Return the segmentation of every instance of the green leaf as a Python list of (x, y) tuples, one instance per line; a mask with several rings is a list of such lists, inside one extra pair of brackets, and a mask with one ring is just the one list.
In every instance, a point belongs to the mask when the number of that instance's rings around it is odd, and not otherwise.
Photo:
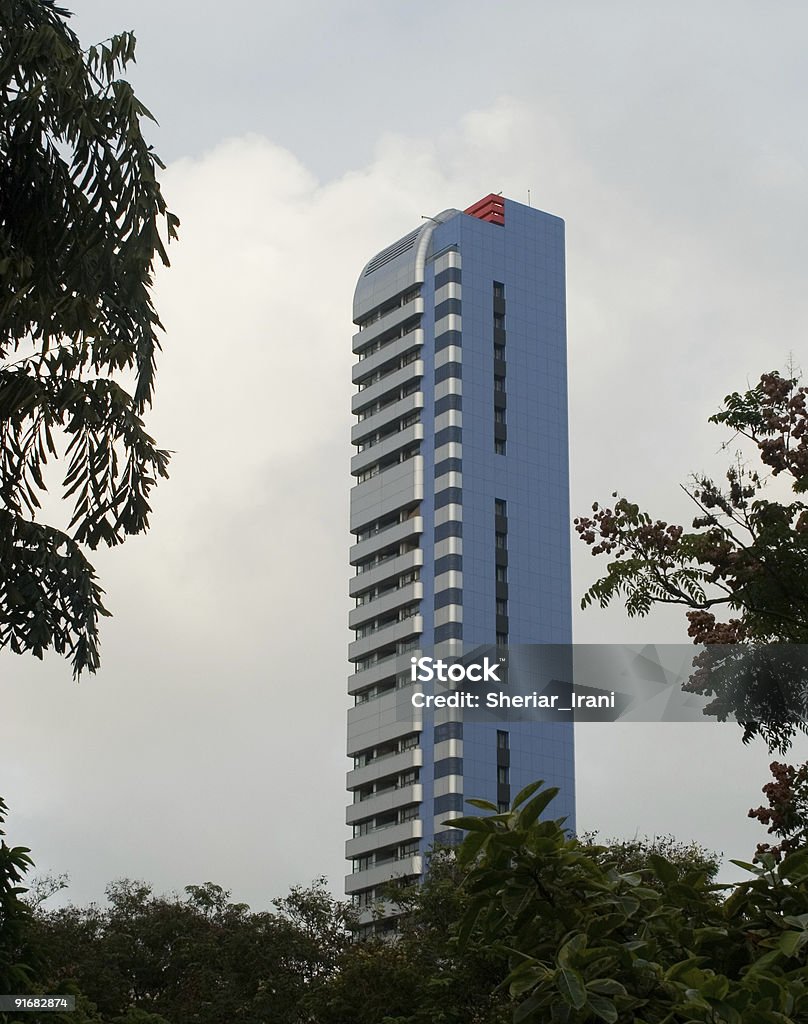
[(727, 978), (721, 975), (715, 975), (702, 982), (698, 987), (700, 993), (704, 998), (721, 1000), (725, 998), (729, 990), (729, 982)]
[(462, 951), (465, 947), (486, 903), (485, 898), (476, 897), (472, 902), (467, 909), (462, 919), (458, 928), (457, 939), (459, 949)]
[(488, 819), (477, 817), (461, 817), (444, 821), (443, 824), (468, 831), (475, 832), (492, 833), (496, 828), (495, 824)]
[(800, 949), (808, 940), (808, 932), (789, 931), (784, 933), (780, 936), (779, 945), (780, 950), (788, 957), (794, 957)]
[(551, 972), (543, 965), (535, 963), (528, 963), (522, 965), (506, 979), (511, 997), (517, 998), (533, 988), (541, 981), (546, 979)]
[(589, 1007), (595, 1015), (608, 1024), (614, 1024), (618, 1019), (618, 1012), (611, 1000), (599, 995), (590, 994), (587, 1001)]
[[(524, 1024), (532, 1018), (543, 1007), (543, 1001), (538, 996), (534, 994), (516, 1007), (513, 1016), (513, 1024)], [(533, 1019), (540, 1020), (537, 1017)]]
[(516, 809), (545, 783), (542, 779), (531, 783), (526, 786), (521, 790), (519, 792), (512, 802), (512, 809)]
[(533, 898), (534, 894), (533, 890), (526, 886), (519, 887), (514, 886), (505, 891), (501, 899), (502, 906), (511, 918), (517, 918), (522, 911), (528, 906)]
[(586, 987), (588, 991), (603, 995), (626, 995), (626, 989), (621, 983), (612, 978), (599, 978), (587, 982)]
[(702, 965), (708, 962), (708, 957), (692, 957), (685, 960), (677, 962), (667, 969), (664, 976), (668, 981), (677, 982), (681, 982), (689, 984), (698, 984), (697, 979), (703, 978), (703, 971), (700, 969)]
[(545, 808), (555, 797), (559, 791), (558, 787), (550, 787), (531, 799), (523, 808), (519, 815), (519, 824), (520, 828), (529, 828), (538, 818), (541, 813)]
[(482, 799), (473, 798), (465, 800), (466, 803), (478, 808), (491, 811), (496, 814), (499, 810), (497, 806), (489, 801), (484, 800)]
[(488, 840), (489, 836), (480, 832), (471, 832), (465, 836), (461, 844), (457, 849), (456, 858), (459, 865), (466, 866), (472, 863)]
[(781, 952), (778, 948), (765, 954), (757, 959), (747, 969), (747, 976), (768, 971), (770, 967), (774, 966), (781, 956)]
[(788, 855), (782, 862), (779, 868), (779, 876), (793, 882), (800, 881), (808, 878), (808, 852), (802, 850), (798, 850)]
[(569, 968), (559, 967), (556, 976), (556, 985), (564, 1000), (576, 1009), (580, 1009), (587, 1003), (587, 993), (582, 978), (578, 972)]
[(657, 854), (653, 853), (648, 856), (648, 861), (655, 874), (663, 883), (670, 884), (676, 882), (678, 875), (676, 868), (665, 858)]
[(584, 934), (577, 934), (562, 945), (557, 955), (557, 962), (563, 967), (571, 966), (571, 961), (586, 949), (587, 943), (587, 936)]

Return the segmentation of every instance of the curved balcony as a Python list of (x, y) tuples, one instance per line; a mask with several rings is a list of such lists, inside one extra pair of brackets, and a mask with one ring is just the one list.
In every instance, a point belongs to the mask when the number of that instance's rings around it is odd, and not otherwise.
[(346, 859), (352, 859), (356, 857), (365, 855), (377, 849), (421, 838), (423, 828), (421, 819), (413, 819), (402, 823), (391, 825), (376, 829), (364, 835), (349, 839), (346, 843)]
[(384, 547), (404, 541), (423, 533), (423, 518), (419, 516), (412, 516), (402, 522), (396, 523), (371, 535), (362, 541), (356, 543), (350, 549), (350, 564), (355, 565)]
[(379, 793), (365, 800), (349, 805), (346, 810), (346, 824), (351, 825), (364, 818), (422, 801), (423, 795), (423, 788), (421, 784), (415, 784), (397, 788), (392, 788), (384, 792)]
[(378, 648), (398, 643), (409, 637), (420, 635), (423, 631), (423, 618), (419, 613), (381, 628), (364, 637), (349, 644), (348, 657), (350, 661), (355, 661), (371, 653)]
[(392, 402), (388, 405), (362, 420), (354, 424), (351, 430), (351, 440), (352, 444), (358, 444), (366, 437), (385, 427), (395, 420), (406, 416), (419, 409), (424, 408), (424, 396), (422, 392), (418, 391), (410, 395)]
[(411, 349), (423, 347), (424, 341), (424, 330), (418, 326), (413, 325), (412, 329), (400, 337), (395, 338), (364, 359), (354, 364), (352, 371), (352, 380), (355, 384), (370, 374), (375, 372), (389, 362), (399, 358)]
[(356, 393), (352, 399), (352, 412), (356, 413), (363, 408), (379, 400), (390, 391), (399, 389), (414, 379), (424, 377), (424, 365), (423, 360), (418, 359), (395, 371)]
[(354, 629), (358, 628), (363, 624), (393, 611), (398, 608), (409, 605), (423, 598), (423, 583), (416, 582), (389, 591), (373, 600), (358, 606), (349, 612), (349, 628)]
[(424, 428), (422, 424), (418, 423), (394, 433), (385, 438), (378, 443), (354, 455), (351, 460), (350, 471), (352, 475), (357, 476), (376, 463), (390, 456), (403, 449), (410, 448), (417, 442), (423, 440), (424, 434)]
[(345, 879), (345, 890), (348, 895), (361, 890), (383, 884), (394, 879), (404, 877), (408, 878), (420, 875), (423, 869), (423, 861), (421, 855), (414, 855), (347, 875)]
[(395, 326), (407, 320), (424, 312), (424, 301), (422, 296), (418, 295), (403, 305), (394, 308), (354, 335), (352, 341), (352, 351), (358, 353)]
[(420, 747), (414, 747), (407, 750), (378, 758), (367, 765), (348, 772), (346, 778), (347, 789), (351, 791), (385, 776), (400, 773), (415, 768), (421, 767), (423, 763), (423, 752)]

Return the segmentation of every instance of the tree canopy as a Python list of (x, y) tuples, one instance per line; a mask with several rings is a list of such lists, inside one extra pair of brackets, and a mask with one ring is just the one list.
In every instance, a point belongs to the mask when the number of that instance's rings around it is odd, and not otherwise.
[[(177, 218), (168, 211), (155, 173), (162, 164), (142, 134), (142, 122), (152, 116), (121, 75), (135, 57), (135, 37), (127, 31), (85, 51), (66, 22), (70, 13), (48, 0), (0, 0), (0, 647), (41, 656), (49, 647), (71, 659), (74, 675), (99, 666), (98, 621), (105, 613), (101, 588), (85, 550), (118, 543), (149, 528), (149, 495), (158, 477), (166, 477), (169, 455), (147, 434), (143, 417), (152, 401), (161, 326), (150, 295), (155, 259), (168, 263), (164, 241), (176, 236)], [(72, 509), (67, 524), (49, 525), (37, 520), (51, 460), (65, 458), (63, 489)]]
[[(25, 990), (32, 977), (34, 961), (29, 942), (29, 935), (32, 916), (30, 907), (21, 897), (25, 891), (24, 878), (32, 864), (29, 848), (7, 846), (4, 829), (0, 828), (0, 993)], [(0, 827), (5, 821), (7, 809), (4, 800), (0, 797)]]
[[(728, 468), (724, 484), (700, 474), (685, 489), (698, 510), (690, 529), (655, 518), (615, 492), (609, 508), (595, 502), (591, 514), (575, 519), (577, 533), (595, 555), (610, 555), (606, 573), (591, 586), (582, 599), (582, 608), (596, 602), (604, 607), (621, 597), (630, 616), (645, 615), (657, 604), (676, 604), (687, 609), (688, 635), (704, 646), (690, 689), (716, 697), (712, 708), (722, 717), (732, 713), (745, 725), (745, 739), (761, 734), (771, 749), (786, 750), (797, 728), (805, 730), (808, 711), (805, 658), (798, 646), (808, 643), (808, 506), (802, 496), (808, 489), (808, 391), (796, 377), (784, 377), (774, 371), (763, 374), (755, 388), (730, 394), (710, 421), (731, 429), (733, 442), (750, 442), (761, 466), (756, 469), (740, 452)], [(769, 495), (777, 476), (790, 483), (791, 497), (785, 501)], [(790, 646), (775, 650), (773, 644)]]
[(566, 834), (561, 823), (540, 817), (556, 793), (535, 782), (516, 797), (511, 811), (452, 822), (468, 831), (457, 857), (468, 870), (463, 885), (471, 896), (456, 936), (461, 952), (470, 942), (483, 943), (507, 956), (510, 970), (505, 983), (515, 1003), (514, 1024), (553, 1021), (576, 1024), (601, 1021), (610, 1024), (795, 1024), (808, 1020), (808, 851), (791, 852), (778, 866), (770, 854), (764, 854), (760, 865), (736, 863), (750, 874), (749, 880), (736, 885), (715, 886), (703, 864), (678, 864), (657, 853), (649, 854), (646, 864), (630, 871), (608, 848), (593, 848)]
[[(47, 1018), (72, 1024), (216, 1024), (227, 1019), (260, 1024), (526, 1024), (548, 1021), (581, 1024), (803, 1024), (808, 1020), (808, 857), (803, 844), (777, 859), (764, 852), (758, 865), (735, 861), (749, 878), (733, 886), (715, 884), (716, 859), (696, 845), (670, 839), (598, 844), (592, 836), (575, 838), (546, 814), (557, 791), (536, 783), (523, 790), (506, 813), (476, 800), (481, 815), (451, 822), (468, 833), (456, 851), (436, 851), (422, 884), (395, 890), (395, 900), (405, 912), (397, 938), (351, 941), (356, 922), (352, 909), (329, 894), (322, 879), (271, 902), (269, 909), (254, 911), (211, 882), (186, 886), (182, 894), (159, 896), (146, 883), (124, 879), (107, 887), (107, 904), (46, 909), (37, 896), (33, 911), (25, 906), (29, 853), (0, 846), (0, 981), (25, 994), (73, 994), (77, 1010)], [(58, 878), (44, 888), (53, 892), (62, 886)], [(10, 963), (16, 973), (1, 975)]]

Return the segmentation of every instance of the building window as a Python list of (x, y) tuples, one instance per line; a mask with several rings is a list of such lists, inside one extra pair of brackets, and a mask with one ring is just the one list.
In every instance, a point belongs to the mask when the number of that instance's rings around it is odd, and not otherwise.
[(451, 812), (462, 812), (464, 802), (462, 794), (456, 793), (451, 793), (434, 798), (434, 811), (435, 815), (445, 814)]
[(505, 346), (500, 344), (494, 344), (494, 356), (495, 360), (499, 360), (504, 361), (506, 357), (505, 350)]
[(500, 566), (496, 566), (496, 582), (503, 583), (508, 583), (507, 566), (498, 565)]
[(507, 646), (508, 642), (508, 634), (504, 632), (496, 632), (496, 646)]
[(376, 901), (376, 897), (375, 888), (362, 891), (358, 895), (357, 905), (361, 908), (366, 908), (372, 906)]
[(497, 804), (497, 813), (502, 814), (509, 812), (509, 805), (507, 801), (499, 801)]
[(498, 749), (509, 749), (509, 734), (507, 731), (497, 730), (497, 745)]
[(494, 281), (493, 284), (493, 298), (505, 298), (505, 288), (504, 284), (500, 282)]
[(505, 785), (509, 785), (509, 766), (498, 766), (497, 773), (497, 778), (498, 784)]
[(506, 441), (503, 439), (495, 439), (494, 449), (496, 454), (501, 455), (506, 455)]
[(508, 616), (508, 601), (506, 600), (498, 599), (496, 602), (496, 614), (500, 616)]
[(505, 329), (505, 318), (504, 314), (498, 313), (494, 313), (494, 329)]
[(494, 390), (498, 392), (505, 392), (505, 377), (500, 375), (495, 375), (494, 380)]
[(507, 513), (507, 505), (505, 500), (501, 499), (495, 499), (495, 515), (504, 517)]
[(445, 777), (451, 775), (463, 775), (463, 759), (459, 757), (450, 757), (438, 760), (434, 764), (434, 778), (436, 779)]
[(463, 726), (462, 722), (449, 722), (435, 726), (434, 731), (434, 743), (436, 744), (451, 739), (463, 739)]
[(497, 531), (495, 534), (496, 547), (500, 549), (507, 549), (507, 533)]

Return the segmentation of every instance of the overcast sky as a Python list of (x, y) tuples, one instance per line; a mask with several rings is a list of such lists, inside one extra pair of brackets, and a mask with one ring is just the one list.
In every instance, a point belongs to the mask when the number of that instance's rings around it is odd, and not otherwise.
[[(345, 748), (351, 300), (356, 277), (369, 256), (445, 207), (463, 208), (490, 191), (533, 204), (566, 219), (573, 513), (618, 489), (670, 521), (691, 516), (679, 487), (692, 471), (721, 470), (723, 433), (705, 422), (727, 392), (754, 382), (762, 371), (804, 361), (806, 313), (805, 37), (808, 15), (802, 4), (704, 3), (419, 3), (307, 0), (291, 3), (66, 0), (84, 44), (131, 27), (138, 37), (137, 91), (161, 122), (150, 135), (167, 164), (163, 192), (183, 223), (171, 270), (159, 275), (156, 300), (167, 330), (150, 427), (162, 446), (175, 450), (171, 478), (159, 486), (151, 534), (95, 559), (115, 618), (103, 622), (103, 669), (76, 686), (65, 662), (0, 655), (0, 791), (10, 805), (9, 839), (32, 848), (38, 870), (70, 873), (72, 900), (99, 899), (111, 879), (138, 876), (162, 892), (212, 879), (255, 907), (322, 873), (342, 891)], [(577, 729), (578, 824), (612, 837), (672, 832), (733, 857), (749, 858), (764, 831), (745, 817), (768, 777), (766, 748), (743, 748), (737, 726), (620, 725)], [(672, 642), (686, 639), (680, 612), (630, 623), (620, 608), (574, 614), (579, 642)], [(576, 602), (600, 568), (585, 549), (573, 546)]]

